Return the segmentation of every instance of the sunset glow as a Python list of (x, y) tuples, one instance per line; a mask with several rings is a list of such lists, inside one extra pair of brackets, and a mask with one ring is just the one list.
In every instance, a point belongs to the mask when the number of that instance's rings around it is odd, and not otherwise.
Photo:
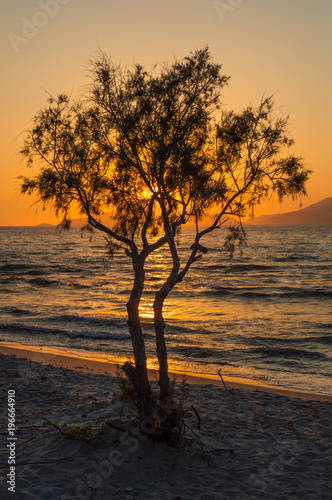
[(331, 488), (332, 396), (332, 164), (330, 148), (332, 104), (332, 0), (1, 0), (0, 10), (2, 77), (0, 82), (2, 122), (0, 137), (0, 348), (3, 439), (0, 445), (1, 498), (69, 499), (173, 500), (326, 499)]
[[(277, 116), (290, 115), (289, 129), (296, 142), (295, 153), (304, 157), (308, 167), (314, 171), (308, 185), (309, 197), (303, 200), (304, 207), (331, 195), (332, 173), (329, 149), (330, 131), (332, 69), (329, 63), (332, 46), (332, 2), (317, 2), (312, 0), (229, 2), (222, 9), (223, 2), (196, 2), (188, 1), (152, 2), (92, 2), (72, 0), (67, 2), (53, 2), (53, 11), (48, 6), (51, 2), (18, 1), (1, 3), (1, 52), (5, 75), (0, 84), (3, 98), (0, 149), (1, 184), (0, 189), (0, 225), (32, 225), (44, 222), (56, 222), (55, 215), (32, 204), (32, 200), (19, 195), (19, 183), (17, 176), (26, 174), (26, 167), (17, 155), (22, 139), (21, 133), (31, 125), (31, 119), (47, 98), (46, 91), (54, 95), (65, 92), (75, 95), (85, 91), (88, 62), (100, 47), (111, 54), (113, 60), (130, 66), (135, 60), (150, 69), (157, 63), (182, 57), (198, 47), (209, 45), (214, 60), (223, 64), (223, 71), (231, 77), (223, 99), (226, 108), (239, 110), (250, 103), (257, 105), (263, 96), (274, 94)], [(285, 201), (281, 208), (275, 201), (258, 208), (257, 214), (294, 210), (299, 209), (299, 202)]]

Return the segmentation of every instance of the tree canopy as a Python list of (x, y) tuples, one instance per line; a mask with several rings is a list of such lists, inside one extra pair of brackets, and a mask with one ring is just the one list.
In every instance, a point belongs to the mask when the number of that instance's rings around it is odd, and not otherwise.
[[(138, 392), (138, 407), (142, 413), (149, 414), (151, 403), (146, 372), (146, 357), (138, 310), (144, 284), (144, 263), (152, 252), (164, 245), (168, 247), (172, 260), (172, 268), (167, 278), (156, 294), (154, 304), (156, 340), (159, 365), (161, 400), (166, 401), (169, 388), (166, 346), (162, 311), (165, 299), (177, 283), (183, 280), (191, 265), (207, 250), (200, 243), (205, 234), (215, 230), (231, 218), (233, 222), (232, 232), (227, 241), (230, 248), (241, 235), (243, 217), (253, 212), (256, 205), (272, 192), (276, 192), (280, 200), (287, 196), (295, 197), (306, 194), (306, 182), (311, 172), (304, 167), (303, 159), (289, 153), (293, 142), (287, 132), (287, 118), (273, 116), (274, 105), (272, 97), (265, 98), (257, 107), (250, 106), (238, 113), (222, 110), (222, 92), (229, 79), (223, 74), (221, 65), (212, 61), (208, 48), (203, 48), (178, 61), (163, 66), (158, 70), (147, 72), (140, 64), (125, 70), (111, 62), (104, 53), (99, 53), (90, 65), (89, 94), (72, 101), (66, 94), (48, 98), (47, 106), (37, 113), (21, 152), (30, 164), (40, 162), (38, 175), (22, 178), (22, 193), (35, 194), (45, 205), (51, 202), (65, 227), (69, 227), (72, 206), (88, 217), (88, 227), (102, 231), (108, 236), (110, 250), (120, 244), (133, 262), (134, 284), (127, 306), (128, 320), (134, 348), (135, 367), (127, 365), (126, 372)], [(194, 222), (196, 231), (189, 257), (181, 264), (175, 237), (182, 226)], [(101, 223), (100, 215), (110, 213), (110, 224)], [(201, 223), (208, 215), (211, 223), (203, 227)]]

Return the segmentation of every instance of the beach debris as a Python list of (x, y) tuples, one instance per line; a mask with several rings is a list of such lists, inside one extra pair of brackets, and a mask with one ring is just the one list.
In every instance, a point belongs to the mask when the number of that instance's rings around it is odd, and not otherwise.
[(222, 382), (227, 393), (229, 399), (233, 408), (234, 408), (234, 404), (227, 387), (225, 383), (221, 374), (221, 369), (219, 369), (218, 374), (219, 375)]
[(117, 425), (110, 421), (107, 421), (106, 424), (110, 427), (122, 432), (128, 432), (122, 427)]
[(197, 418), (197, 422), (198, 420), (197, 425), (199, 431), (201, 428), (201, 420), (200, 416), (197, 411), (193, 405), (191, 405), (191, 407), (193, 410)]
[(233, 455), (234, 455), (234, 450), (229, 448), (219, 448), (217, 449), (209, 450), (208, 453), (221, 452), (228, 452)]
[(93, 430), (91, 425), (86, 425), (88, 426), (76, 426), (69, 429), (65, 432), (65, 437), (68, 439), (73, 439), (83, 441), (87, 443), (91, 441), (93, 437)]

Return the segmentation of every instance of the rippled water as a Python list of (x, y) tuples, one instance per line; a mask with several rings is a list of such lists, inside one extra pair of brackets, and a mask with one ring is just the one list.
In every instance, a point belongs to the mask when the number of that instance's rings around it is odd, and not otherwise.
[[(247, 241), (242, 254), (236, 253), (232, 261), (223, 248), (224, 228), (201, 241), (209, 250), (202, 260), (194, 264), (187, 277), (171, 294), (165, 308), (170, 367), (174, 369), (216, 374), (220, 367), (224, 375), (238, 376), (289, 386), (332, 393), (332, 226), (256, 226), (247, 228)], [(132, 281), (131, 261), (120, 250), (111, 262), (106, 256), (103, 236), (97, 233), (91, 242), (76, 229), (63, 233), (52, 227), (1, 227), (0, 232), (0, 340), (55, 347), (83, 355), (124, 359), (132, 354), (125, 307)], [(171, 263), (164, 249), (151, 257), (147, 265), (147, 282), (141, 306), (141, 312), (150, 366), (156, 366), (155, 345), (152, 324), (152, 303), (154, 292), (160, 286)], [(192, 242), (192, 228), (184, 231), (179, 240), (179, 247), (184, 259)]]

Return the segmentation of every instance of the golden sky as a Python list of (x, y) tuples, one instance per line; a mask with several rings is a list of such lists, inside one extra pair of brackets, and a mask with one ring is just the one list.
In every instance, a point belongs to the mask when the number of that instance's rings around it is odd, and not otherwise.
[[(0, 162), (0, 225), (33, 225), (43, 222), (55, 222), (54, 216), (32, 205), (32, 199), (19, 194), (19, 182), (16, 176), (28, 173), (26, 167), (16, 153), (22, 143), (22, 132), (30, 126), (32, 117), (46, 101), (46, 90), (54, 95), (63, 92), (78, 94), (87, 82), (86, 75), (88, 61), (100, 48), (110, 53), (115, 62), (131, 65), (134, 60), (150, 68), (156, 63), (183, 57), (193, 50), (209, 45), (214, 61), (222, 63), (224, 72), (232, 77), (224, 93), (225, 107), (239, 110), (249, 104), (257, 105), (263, 96), (274, 95), (277, 113), (290, 115), (289, 129), (296, 142), (294, 153), (305, 158), (307, 166), (314, 171), (308, 186), (309, 196), (303, 200), (303, 207), (332, 195), (332, 157), (330, 153), (332, 104), (331, 90), (332, 86), (332, 0), (63, 0), (1, 0), (0, 11), (2, 77), (0, 81), (1, 109)], [(281, 207), (276, 203), (265, 204), (257, 210), (257, 214), (282, 212), (299, 209), (299, 204), (286, 201)]]

